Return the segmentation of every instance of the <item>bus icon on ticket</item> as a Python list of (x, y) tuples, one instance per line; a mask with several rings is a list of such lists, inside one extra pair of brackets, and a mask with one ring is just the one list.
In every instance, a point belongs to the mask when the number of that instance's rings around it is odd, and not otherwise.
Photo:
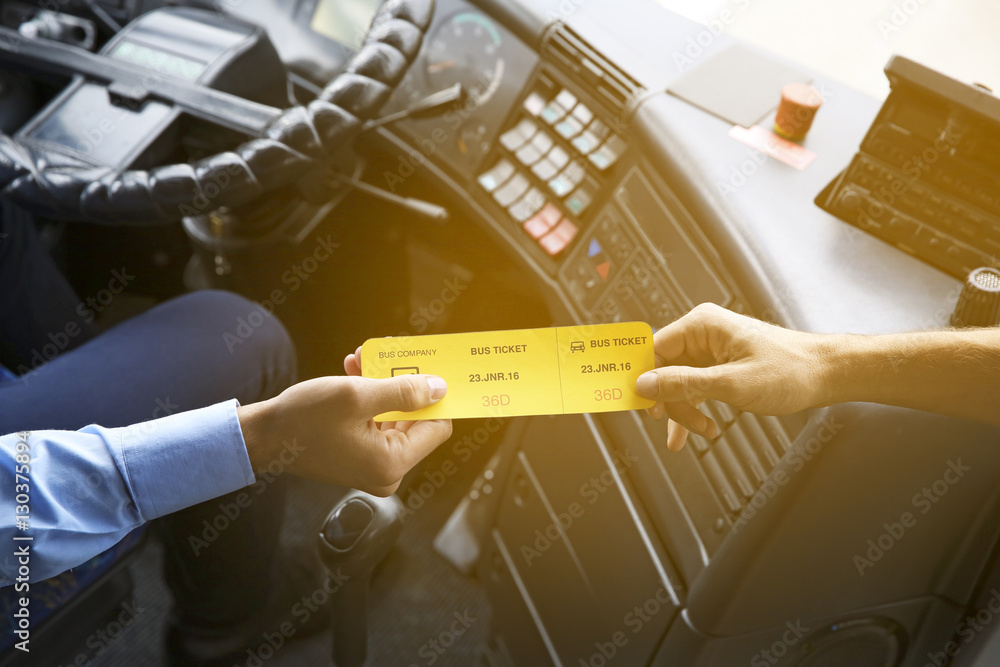
[(419, 367), (413, 366), (415, 367), (399, 367), (391, 368), (391, 376), (394, 377), (401, 375), (412, 374), (419, 374), (420, 372)]
[(570, 348), (571, 352), (585, 352), (585, 346), (584, 341), (571, 341)]

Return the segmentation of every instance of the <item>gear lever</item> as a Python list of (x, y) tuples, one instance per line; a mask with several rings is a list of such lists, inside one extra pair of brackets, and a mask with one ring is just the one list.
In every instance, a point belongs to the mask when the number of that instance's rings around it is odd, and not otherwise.
[(330, 512), (319, 535), (319, 553), (332, 579), (345, 580), (333, 596), (333, 659), (335, 667), (362, 667), (367, 656), (367, 612), (370, 581), (373, 569), (388, 554), (401, 533), (403, 504), (396, 496), (381, 498), (353, 489)]

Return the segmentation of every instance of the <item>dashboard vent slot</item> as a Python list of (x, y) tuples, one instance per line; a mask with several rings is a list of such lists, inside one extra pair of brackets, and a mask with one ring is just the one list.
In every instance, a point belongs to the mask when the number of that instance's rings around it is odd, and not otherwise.
[(702, 405), (720, 426), (721, 435), (710, 443), (695, 436), (690, 437), (703, 472), (732, 521), (739, 515), (792, 444), (802, 427), (799, 419), (784, 421), (775, 417), (755, 415), (733, 411), (729, 407), (714, 401), (707, 401)]
[(632, 99), (644, 90), (639, 82), (608, 61), (572, 30), (561, 24), (549, 34), (544, 49), (544, 55), (599, 100), (603, 102), (619, 116), (623, 117)]

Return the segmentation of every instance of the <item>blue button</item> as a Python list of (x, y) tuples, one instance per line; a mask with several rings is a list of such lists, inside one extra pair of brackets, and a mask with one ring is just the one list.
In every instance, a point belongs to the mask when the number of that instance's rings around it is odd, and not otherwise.
[(588, 253), (588, 257), (593, 257), (599, 254), (602, 250), (601, 246), (596, 239), (592, 239), (589, 246)]

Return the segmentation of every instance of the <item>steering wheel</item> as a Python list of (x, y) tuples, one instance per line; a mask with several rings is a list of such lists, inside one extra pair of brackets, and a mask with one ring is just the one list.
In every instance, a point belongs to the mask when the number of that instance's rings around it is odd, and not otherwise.
[[(129, 223), (179, 221), (194, 192), (211, 203), (207, 210), (244, 205), (268, 192), (297, 181), (313, 170), (336, 163), (337, 157), (387, 101), (417, 55), (434, 12), (434, 0), (389, 0), (380, 7), (359, 50), (350, 58), (343, 72), (330, 81), (312, 103), (287, 109), (268, 124), (261, 135), (234, 149), (192, 162), (124, 172), (79, 163), (63, 155), (27, 147), (0, 133), (0, 195), (31, 211), (55, 217)], [(225, 188), (204, 186), (226, 181)]]

